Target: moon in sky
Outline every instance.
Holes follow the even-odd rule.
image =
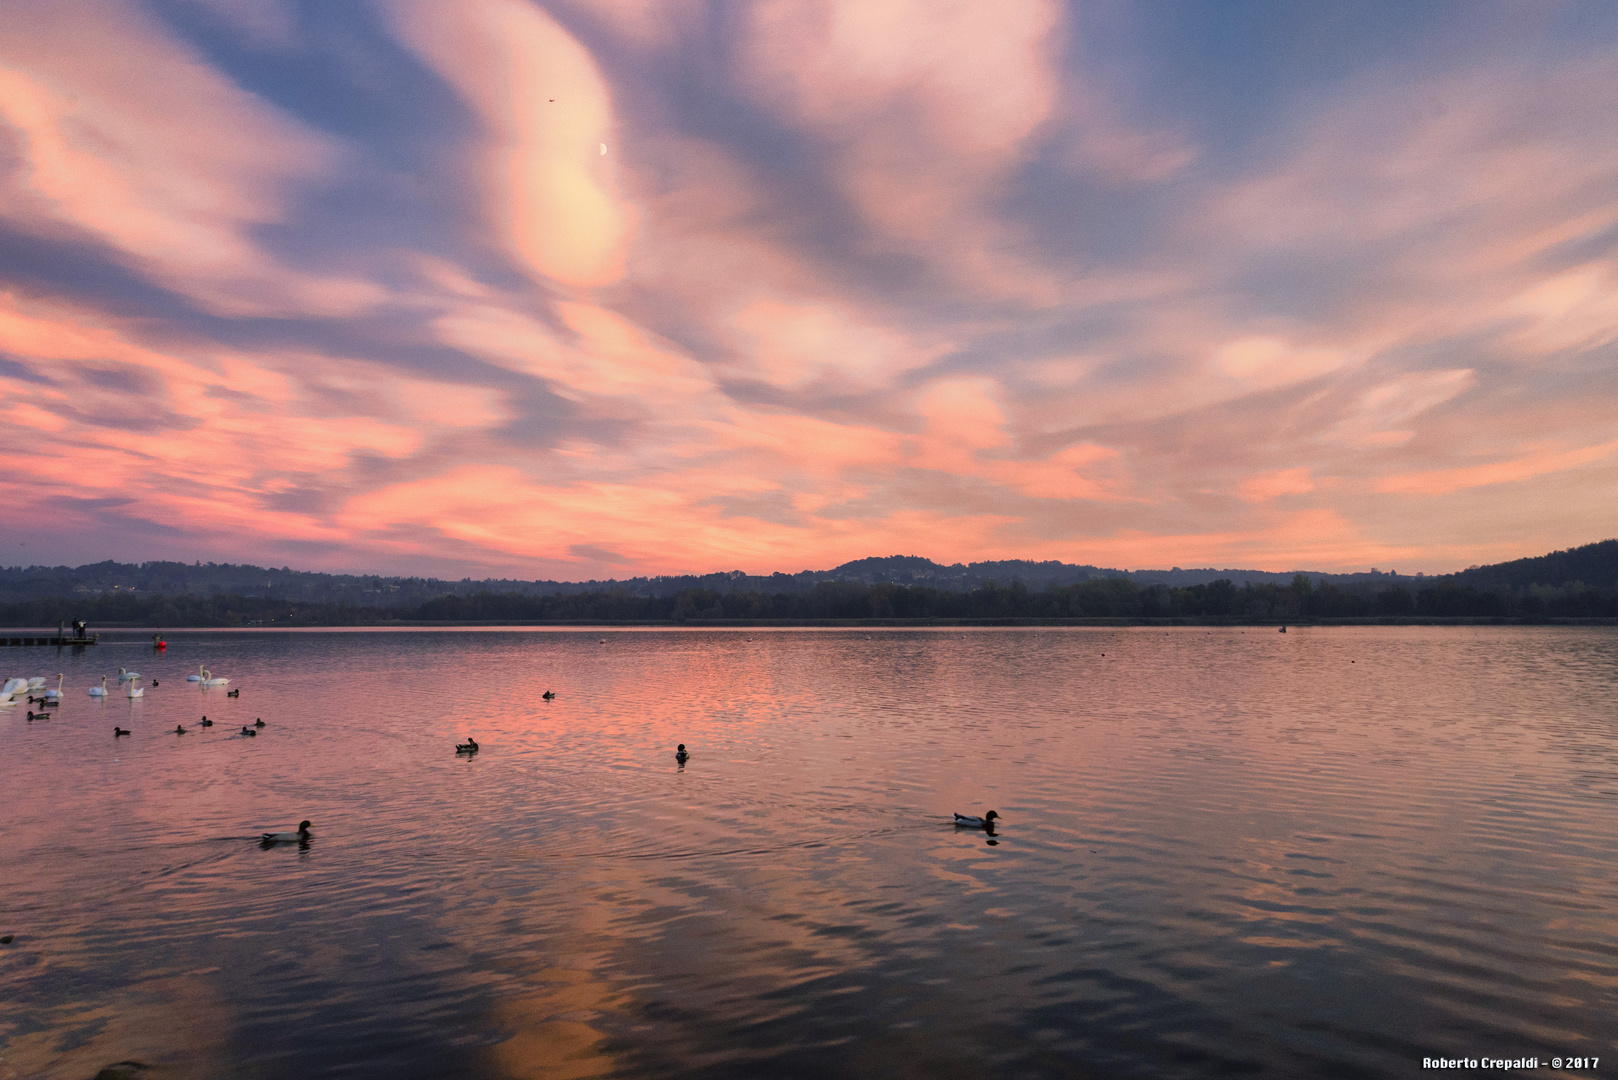
[[[604,156],[607,152],[606,144],[602,143],[600,146],[600,154]]]

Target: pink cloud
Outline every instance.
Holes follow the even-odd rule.
[[[1417,496],[1445,494],[1462,489],[1518,482],[1603,461],[1618,451],[1618,439],[1605,443],[1568,450],[1545,447],[1538,448],[1520,457],[1473,466],[1388,476],[1378,481],[1374,487],[1379,492]]]
[[[369,282],[296,273],[267,255],[248,237],[248,227],[284,219],[288,190],[331,169],[340,153],[332,141],[294,122],[237,87],[133,7],[119,2],[88,4],[72,0],[19,0],[0,9],[0,131],[7,127],[18,137],[19,161],[0,180],[0,214],[30,228],[58,231],[65,226],[91,233],[170,285],[221,311],[247,313],[293,310],[332,313],[351,312],[381,300],[385,292]]]
[[[624,244],[633,219],[632,209],[617,193],[615,157],[621,150],[608,85],[587,49],[544,11],[521,0],[476,0],[448,5],[426,0],[394,4],[388,9],[401,38],[446,79],[481,116],[488,139],[478,175],[498,237],[521,263],[538,275],[564,285],[590,287],[612,283],[623,274]]]

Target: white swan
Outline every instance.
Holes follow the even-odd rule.
[[[44,688],[47,679],[44,675],[27,679],[27,686],[30,691],[34,691]]]
[[[125,668],[120,668],[119,671],[118,681],[121,683],[136,680],[142,678],[141,673],[128,672]]]
[[[227,684],[231,681],[227,678],[212,676],[211,670],[204,668],[202,674],[201,685],[205,687],[210,686],[219,686]]]
[[[187,681],[196,682],[200,682],[204,680],[206,676],[204,673],[206,668],[202,665],[199,665],[199,674],[195,675],[189,675],[186,677]]]
[[[10,696],[26,691],[28,687],[28,679],[15,677],[6,680],[0,688],[0,696]]]
[[[107,692],[105,686],[106,678],[104,675],[100,686],[94,686],[89,688],[88,692],[90,696],[101,697],[105,697]]]
[[[55,688],[47,689],[44,695],[45,698],[52,703],[59,702],[61,695],[62,683],[65,676],[62,674],[58,674],[58,683]]]
[[[137,686],[134,681],[128,682],[127,695],[130,699],[142,697],[144,693],[144,688]]]

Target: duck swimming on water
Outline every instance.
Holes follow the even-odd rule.
[[[308,819],[301,821],[296,832],[267,832],[262,834],[261,844],[270,845],[281,843],[301,843],[309,840],[311,823]]]
[[[200,726],[206,727],[209,726],[213,726],[214,722],[210,720],[204,715],[200,721]]]
[[[478,752],[479,746],[475,739],[469,735],[466,744],[456,744],[456,754],[474,754]]]
[[[684,763],[690,756],[686,749],[685,744],[682,743],[677,745],[677,748],[675,756],[678,763]]]
[[[127,736],[131,734],[130,730],[123,729],[119,727],[115,726],[114,732],[115,738],[123,736]]]
[[[953,813],[954,823],[957,827],[988,829],[993,827],[992,822],[999,817],[997,811],[990,810],[982,817]]]

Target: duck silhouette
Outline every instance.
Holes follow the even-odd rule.
[[[262,834],[261,843],[266,846],[270,846],[282,843],[306,843],[310,836],[311,823],[308,819],[301,821],[296,831],[286,832],[266,832]]]

